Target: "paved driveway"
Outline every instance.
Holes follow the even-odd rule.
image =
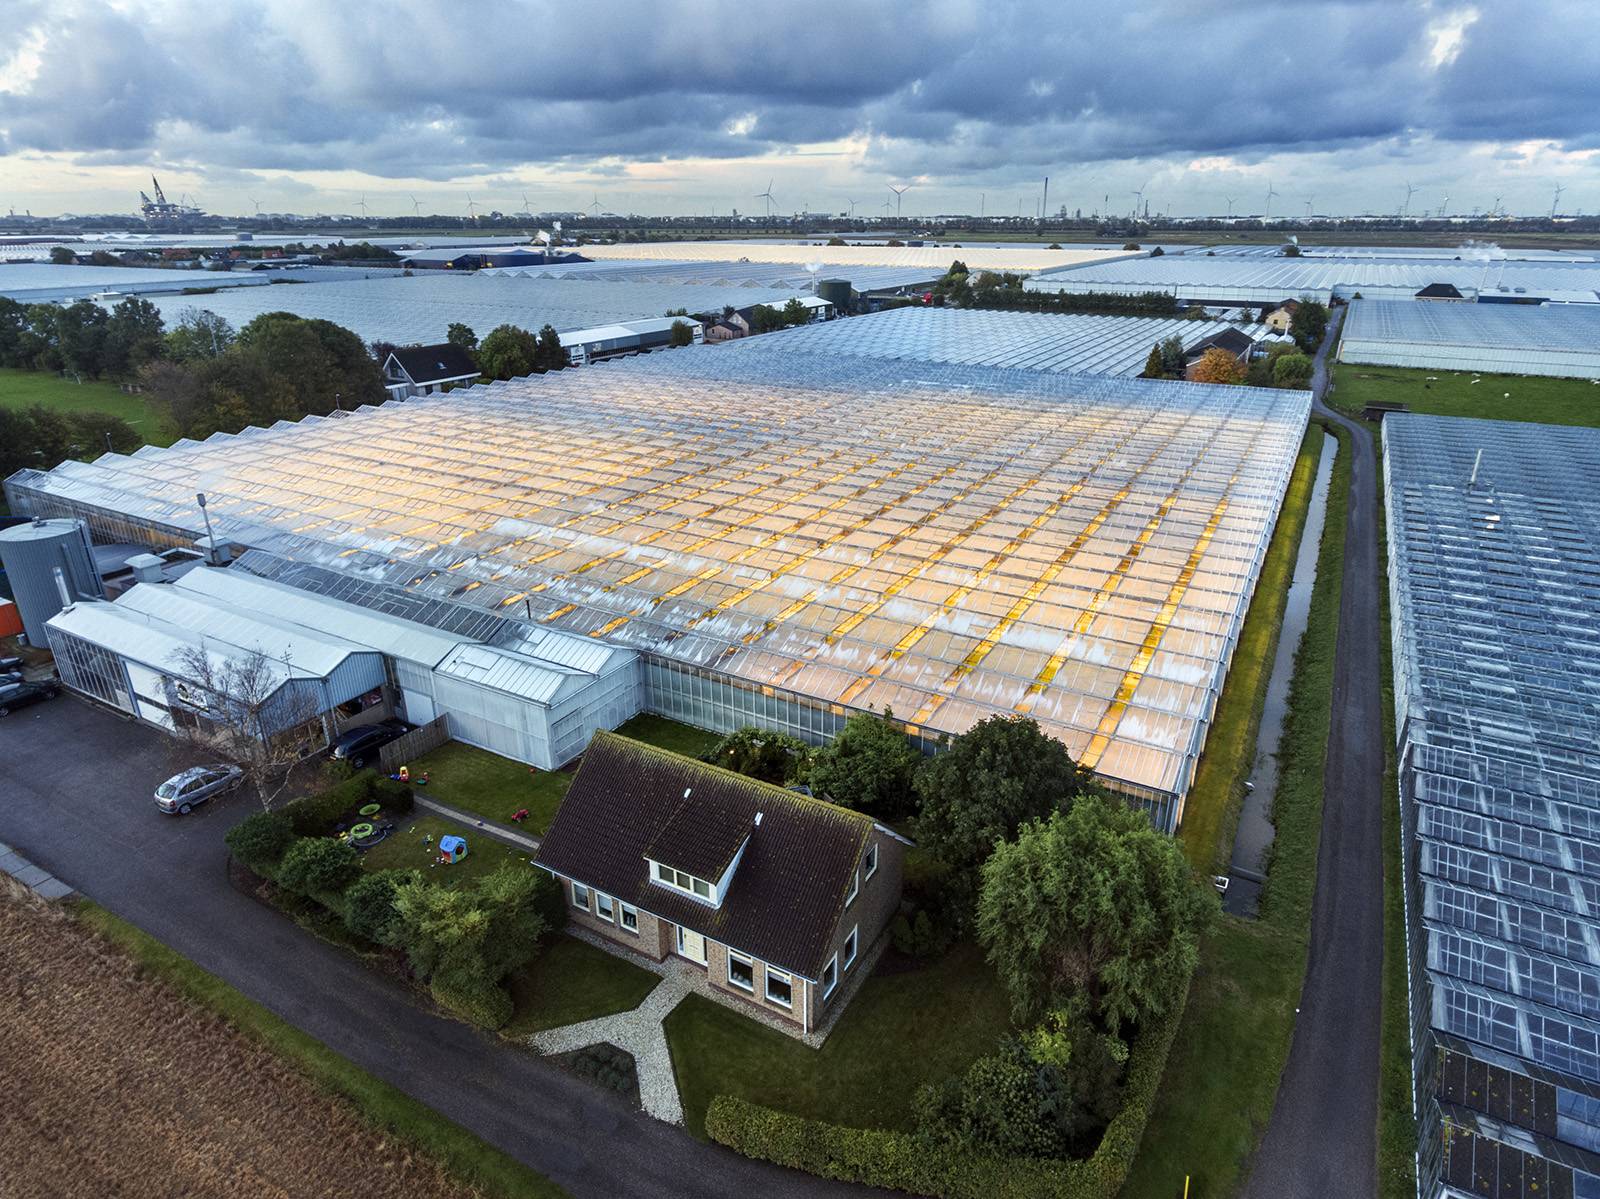
[[[675,1196],[719,1197],[864,1195],[870,1191],[754,1162],[639,1114],[621,1100],[564,1074],[498,1039],[420,1009],[401,985],[361,966],[230,887],[221,834],[250,811],[250,801],[236,794],[180,818],[162,815],[153,805],[153,788],[179,767],[164,736],[65,695],[0,721],[0,840],[295,1025],[585,1199]]]

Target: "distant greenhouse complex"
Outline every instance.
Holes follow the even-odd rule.
[[[639,653],[649,708],[715,730],[757,723],[823,741],[854,711],[888,708],[925,742],[996,713],[1028,713],[1110,783],[1146,805],[1163,828],[1176,827],[1307,421],[1309,393],[917,363],[916,367],[816,354],[740,354],[705,347],[292,423],[12,476],[5,488],[15,512],[85,518],[99,540],[166,546],[190,544],[205,528],[193,495],[204,488],[217,532],[236,544],[375,584]]]
[[[1351,304],[1338,349],[1341,362],[1445,370],[1600,379],[1600,305],[1557,305],[1431,304],[1362,300]]]

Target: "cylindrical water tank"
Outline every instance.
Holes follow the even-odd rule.
[[[849,313],[851,307],[851,295],[852,289],[850,281],[841,279],[824,279],[817,282],[817,295],[832,304],[837,311]]]
[[[79,519],[39,519],[0,530],[0,564],[4,565],[29,642],[41,646],[47,645],[45,623],[67,605],[81,599],[104,598],[105,592],[94,561],[87,524]]]

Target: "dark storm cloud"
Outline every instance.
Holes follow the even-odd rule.
[[[42,66],[27,79],[19,58],[0,68],[0,146],[23,150],[158,157],[244,170],[358,169],[380,175],[443,178],[537,162],[740,157],[862,134],[877,167],[904,175],[979,172],[995,165],[1328,150],[1415,135],[1461,141],[1547,139],[1587,148],[1600,138],[1594,63],[1600,60],[1600,25],[1586,0],[1542,2],[1536,22],[1522,5],[1372,2],[1283,5],[951,1],[920,6],[869,0],[827,7],[751,2],[724,16],[700,3],[397,2],[336,4],[262,0],[23,3],[6,47],[36,48]],[[1436,55],[1437,32],[1456,21],[1465,31],[1454,55]]]

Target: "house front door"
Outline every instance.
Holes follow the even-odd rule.
[[[677,932],[677,953],[704,966],[707,961],[704,936],[679,926]]]

